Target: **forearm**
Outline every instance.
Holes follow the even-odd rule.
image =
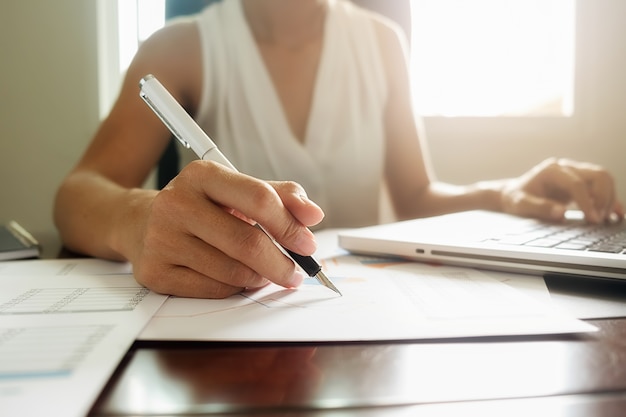
[[[69,175],[57,193],[54,210],[54,219],[65,247],[72,251],[106,259],[121,260],[129,259],[133,244],[137,240],[145,209],[157,191],[125,188],[102,176],[89,171],[79,171]]]
[[[494,211],[502,211],[501,191],[504,181],[483,181],[468,185],[454,185],[441,182],[432,182],[427,186],[420,190],[404,197],[400,203],[396,205],[397,214],[400,219],[405,219],[434,216],[454,212],[480,209]]]

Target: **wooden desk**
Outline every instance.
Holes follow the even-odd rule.
[[[525,338],[493,338],[468,340],[386,343],[310,344],[137,343],[93,409],[91,416],[118,415],[219,415],[338,416],[409,416],[470,415],[605,416],[624,415],[626,408],[626,318],[590,321],[601,329],[598,333],[585,335]]]
[[[136,342],[92,409],[90,416],[201,415],[319,417],[336,417],[475,416],[595,416],[626,416],[626,317],[588,321],[600,329],[598,333],[563,336],[488,338],[387,343],[307,344],[163,343]],[[626,301],[626,283],[555,277],[545,277],[551,292],[585,294],[597,300]]]

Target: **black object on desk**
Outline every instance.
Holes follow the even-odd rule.
[[[34,237],[15,221],[10,221],[4,225],[0,226],[0,261],[21,259],[36,258],[40,256],[41,249],[39,243]]]

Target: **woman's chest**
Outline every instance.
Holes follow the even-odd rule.
[[[316,88],[317,75],[319,67],[322,47],[321,39],[296,48],[279,47],[260,44],[259,49],[274,89],[281,105],[282,111],[293,134],[302,144],[305,140],[306,132],[311,113],[312,106]]]

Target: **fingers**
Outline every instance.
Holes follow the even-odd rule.
[[[198,161],[196,175],[192,172],[193,178],[205,178],[194,182],[198,192],[210,197],[212,201],[222,206],[235,209],[247,218],[259,223],[279,242],[286,247],[302,255],[311,255],[316,249],[315,238],[311,231],[291,213],[291,209],[308,223],[324,215],[318,207],[296,195],[302,194],[302,189],[292,183],[273,183],[289,201],[289,210],[286,206],[278,192],[272,185],[249,176],[226,169],[217,164]]]
[[[280,197],[285,207],[299,222],[308,227],[319,224],[324,219],[324,213],[319,206],[309,199],[305,191],[302,186],[294,182],[288,181],[270,182]]]
[[[206,298],[223,298],[239,292],[247,288],[255,288],[265,286],[269,281],[261,275],[243,263],[227,256],[194,236],[183,234],[177,239],[163,239],[170,236],[159,233],[151,233],[146,238],[146,249],[154,248],[159,252],[145,253],[141,269],[135,268],[134,272],[139,282],[157,292],[189,297]]]
[[[205,221],[197,222],[194,233],[202,243],[218,249],[225,256],[246,266],[261,276],[266,277],[277,284],[287,287],[296,287],[301,283],[303,276],[295,274],[295,267],[292,261],[283,255],[268,236],[259,229],[236,217],[224,212],[218,208],[212,207],[211,210],[218,210],[209,217],[214,221],[210,223]],[[232,281],[236,277],[231,277],[226,268],[226,274],[220,275],[227,281]],[[214,253],[213,257],[217,257],[220,253]]]
[[[544,185],[546,192],[545,196],[548,200],[547,205],[551,201],[566,204],[570,202],[576,203],[587,219],[592,222],[596,223],[600,221],[600,216],[596,209],[596,203],[589,187],[586,177],[588,173],[583,171],[582,167],[577,167],[570,163],[563,160],[558,160],[553,163],[547,165],[543,173]]]
[[[306,198],[301,188],[295,183],[277,183],[272,186],[267,183],[225,168],[217,164],[198,161],[189,165],[165,188],[153,200],[140,255],[133,262],[135,276],[139,282],[158,292],[184,296],[219,298],[231,295],[245,288],[264,286],[270,281],[285,287],[297,287],[305,277],[262,231],[252,225],[257,221],[288,248],[302,254],[311,254],[316,248],[314,237],[301,221],[313,224],[324,216],[320,209]]]
[[[510,196],[512,201],[509,204],[509,209],[504,211],[521,216],[532,217],[544,220],[557,222],[563,220],[567,207],[556,201],[537,196],[523,191],[518,191],[515,196]]]
[[[557,162],[555,171],[556,175],[556,183],[564,189],[571,197],[571,201],[577,204],[590,222],[597,223],[608,220],[620,205],[616,198],[615,184],[613,178],[606,170],[599,166],[588,163],[583,163],[565,159],[561,159]]]
[[[608,220],[613,217],[624,218],[624,208],[616,197],[615,184],[611,175],[603,168],[594,164],[577,162],[572,160],[551,158],[542,162],[518,179],[512,180],[503,191],[505,211],[517,214],[549,220],[559,220],[563,218],[567,206],[571,203],[575,203],[584,214],[586,219],[593,223],[597,223]]]

